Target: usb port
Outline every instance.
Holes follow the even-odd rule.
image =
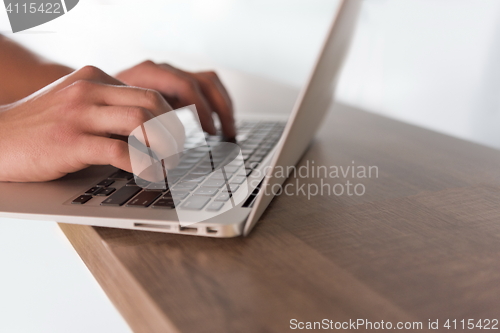
[[[216,228],[212,227],[207,227],[206,230],[208,234],[215,234],[219,231]]]
[[[178,229],[182,232],[189,233],[197,233],[198,228],[188,227],[181,227]]]
[[[162,229],[163,229],[167,230],[170,229],[170,225],[153,224],[145,223],[134,223],[135,228],[136,227],[143,228]]]

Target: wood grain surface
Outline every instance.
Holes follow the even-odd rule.
[[[327,196],[282,195],[275,198],[248,238],[218,239],[61,224],[63,230],[96,278],[135,332],[285,332],[290,330],[290,320],[317,321],[327,318],[336,321],[363,319],[374,321],[421,321],[427,327],[428,320],[465,319],[499,319],[500,313],[500,151],[439,134],[342,105],[337,104],[300,163],[330,166],[378,166],[378,178],[364,179],[350,178],[351,183],[362,183],[367,190],[363,196]],[[289,178],[287,184],[321,184],[321,178]],[[323,184],[345,183],[346,179],[324,178]]]

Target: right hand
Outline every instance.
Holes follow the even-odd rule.
[[[127,142],[110,137],[111,135],[128,136],[133,130],[147,121],[172,109],[162,96],[154,90],[125,86],[123,83],[94,67],[87,66],[68,75],[28,97],[12,104],[0,106],[0,181],[16,181],[23,182],[52,180],[93,165],[110,165],[132,172]]]

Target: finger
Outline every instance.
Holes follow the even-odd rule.
[[[199,110],[205,114],[210,114],[215,111],[218,115],[221,122],[222,130],[224,135],[229,138],[234,138],[236,134],[232,103],[227,91],[218,77],[214,72],[208,72],[192,73],[181,70],[167,64],[161,64],[161,66],[169,71],[174,72],[179,77],[187,77],[189,81],[193,79],[196,81],[194,85],[191,81],[190,85],[199,90],[202,94],[202,99],[208,103],[211,112],[209,113],[203,110]]]
[[[60,79],[57,83],[61,88],[68,86],[78,81],[83,80],[107,84],[112,85],[124,85],[124,83],[109,75],[103,71],[96,67],[92,66],[85,66]]]
[[[216,135],[216,129],[213,117],[213,110],[201,91],[201,89],[196,81],[181,79],[179,83],[179,87],[180,91],[179,96],[182,106],[192,105],[193,104],[195,105],[202,128],[208,133],[212,135]]]
[[[124,136],[128,136],[137,128],[155,117],[153,113],[149,110],[141,107],[133,106],[93,106],[83,117],[83,124],[86,124],[86,128],[83,129],[88,133],[103,136],[115,135]]]
[[[210,104],[205,97],[197,80],[188,73],[175,68],[167,64],[162,64],[160,65],[150,66],[151,75],[156,75],[161,74],[161,80],[159,80],[158,90],[167,96],[173,97],[178,101],[176,107],[180,107],[195,104],[198,112],[199,119],[203,129],[210,134],[216,134],[216,130],[213,118],[212,119],[213,110]]]
[[[183,150],[185,139],[185,132],[183,126],[176,113],[167,113],[159,117],[154,117],[149,110],[138,107],[129,107],[107,106],[105,107],[95,107],[89,112],[87,117],[88,127],[84,129],[87,133],[101,136],[118,135],[130,137],[132,134],[145,147],[150,147],[159,158],[163,158],[179,154]],[[172,158],[172,163],[176,163],[176,159]]]
[[[144,108],[149,110],[156,116],[160,115],[172,110],[172,109],[159,92],[153,90],[134,87],[109,85],[82,80],[76,82],[65,89],[76,96],[73,96],[82,100],[87,103],[92,103],[110,106],[134,106]]]
[[[133,170],[141,172],[149,166],[142,167],[144,158],[149,159],[149,157],[144,155],[144,150],[151,149],[150,153],[154,155],[155,160],[159,160],[167,158],[165,165],[168,169],[174,168],[178,164],[179,155],[183,150],[185,139],[185,132],[182,124],[175,112],[169,112],[156,118],[149,110],[137,107],[104,106],[106,107],[95,107],[88,112],[87,119],[88,127],[84,129],[88,133],[102,136],[119,135],[126,137],[125,139],[130,145],[132,141],[139,144],[139,146],[131,146],[136,149],[129,150]]]
[[[81,163],[88,166],[93,165],[112,165],[120,169],[132,172],[132,170],[127,143],[122,141],[99,136],[85,135],[80,142],[77,148],[77,157]]]
[[[157,117],[142,126],[137,127],[131,134],[129,138],[129,151],[134,172],[137,174],[141,173],[152,164],[156,164],[155,169],[161,166],[160,160],[164,160],[166,169],[172,169],[177,165],[183,146],[178,145],[179,138],[175,138],[175,133],[168,130]],[[164,171],[161,167],[157,174],[161,175]],[[146,164],[144,168],[144,162],[150,160],[150,165]]]
[[[195,104],[200,121],[204,130],[211,134],[215,134],[216,130],[212,116],[213,111],[209,103],[205,98],[196,79],[180,70],[166,64],[158,65],[150,61],[146,61],[140,65],[141,69],[141,77],[143,78],[135,83],[141,86],[152,88],[159,91],[162,94],[177,108]]]
[[[223,134],[228,138],[234,138],[236,135],[235,121],[234,120],[232,102],[226,90],[216,74],[213,72],[203,72],[192,74],[198,81],[202,91],[211,105],[213,110],[217,113],[221,123]]]
[[[75,71],[73,75],[70,76],[76,80],[88,80],[107,84],[114,85],[124,85],[124,83],[113,77],[109,75],[100,69],[96,67],[92,66],[85,66]]]

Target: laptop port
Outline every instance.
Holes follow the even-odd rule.
[[[206,230],[208,234],[215,234],[219,231],[216,228],[212,227],[207,227]]]
[[[170,225],[155,224],[145,223],[134,223],[134,227],[144,228],[161,229],[167,230],[170,229]]]
[[[198,228],[188,227],[181,227],[179,228],[180,232],[191,233],[197,233]]]

